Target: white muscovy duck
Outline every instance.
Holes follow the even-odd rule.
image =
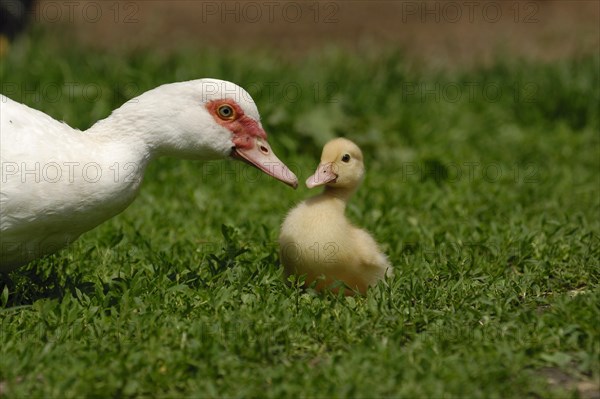
[[[82,234],[122,211],[135,199],[149,161],[159,156],[171,156],[188,159],[207,160],[231,157],[242,160],[295,188],[298,179],[275,155],[268,145],[256,106],[251,97],[244,89],[230,82],[213,79],[201,79],[159,86],[127,102],[83,133],[38,111],[0,95],[0,271],[6,272],[65,247]]]

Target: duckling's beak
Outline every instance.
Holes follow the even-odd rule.
[[[306,184],[308,188],[312,188],[324,185],[332,182],[336,183],[338,176],[336,172],[335,164],[332,162],[319,165],[315,173],[306,180]]]
[[[243,161],[257,168],[267,174],[283,182],[296,189],[298,185],[298,180],[294,173],[281,161],[275,155],[266,141],[259,137],[257,138],[249,138],[255,142],[250,145],[238,146],[233,148],[231,155],[232,157]]]

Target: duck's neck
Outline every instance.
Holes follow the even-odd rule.
[[[324,197],[329,198],[333,200],[337,203],[345,210],[347,203],[356,190],[355,188],[351,189],[347,188],[340,188],[336,187],[326,186],[322,194]]]
[[[150,117],[141,117],[135,113],[131,113],[125,112],[121,109],[117,109],[111,115],[104,119],[99,121],[89,128],[86,133],[102,144],[113,145],[131,148],[138,156],[147,161],[159,155],[159,146],[156,139],[158,135],[156,131],[157,121]]]
[[[120,202],[115,208],[125,208],[136,196],[148,165],[152,160],[161,154],[154,139],[159,136],[152,117],[146,118],[117,109],[108,117],[99,121],[85,131],[85,136],[93,150],[93,158],[103,172],[102,178],[107,179],[104,185],[98,185],[98,190],[102,189],[106,202]]]
[[[163,155],[186,159],[200,159],[204,160],[219,159],[227,156],[231,150],[232,142],[222,139],[223,133],[216,126],[211,116],[206,112],[196,112],[195,107],[192,112],[188,104],[193,103],[188,96],[179,96],[178,90],[182,86],[177,84],[170,84],[148,91],[124,104],[113,112],[110,116],[96,123],[86,132],[103,140],[133,146],[144,152],[147,159],[152,159]]]

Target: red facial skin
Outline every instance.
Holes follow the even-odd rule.
[[[233,134],[233,142],[236,149],[250,149],[254,144],[256,138],[267,139],[267,135],[258,122],[246,115],[238,104],[233,99],[221,99],[211,101],[206,104],[206,107],[217,123],[231,131]],[[218,112],[218,108],[224,104],[230,105],[234,112],[232,116],[226,119],[222,118]]]
[[[292,187],[296,188],[298,184],[297,177],[290,171],[288,167],[279,160],[272,151],[267,141],[267,136],[259,122],[246,115],[238,104],[232,99],[213,100],[205,105],[207,109],[217,123],[232,132],[232,139],[233,145],[231,149],[230,156],[235,159],[245,162]],[[219,109],[225,105],[231,108],[231,115],[223,116],[219,114]]]

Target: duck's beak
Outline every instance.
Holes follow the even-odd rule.
[[[283,182],[296,189],[298,185],[298,180],[294,173],[281,161],[274,154],[266,140],[259,137],[250,139],[255,143],[247,143],[243,147],[234,147],[231,154],[232,157],[243,161],[257,168],[267,174]]]
[[[308,188],[312,188],[324,185],[337,180],[338,176],[335,170],[335,164],[332,162],[319,165],[315,173],[306,180],[306,184]]]

